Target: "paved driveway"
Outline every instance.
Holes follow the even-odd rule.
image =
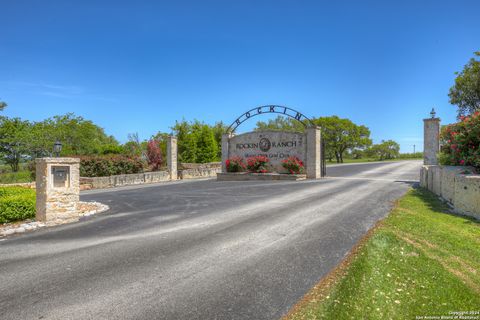
[[[421,163],[417,161],[400,162],[337,166],[328,168],[329,178],[318,181],[288,182],[220,182],[209,180],[174,183],[82,193],[82,199],[100,201],[112,206],[110,211],[83,222],[42,230],[29,234],[12,237],[0,242],[0,318],[5,319],[278,319],[322,277],[338,263],[369,228],[388,213],[393,201],[405,193],[412,181],[417,180]]]

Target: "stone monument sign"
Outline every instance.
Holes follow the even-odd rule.
[[[244,160],[257,156],[264,156],[268,158],[268,162],[274,173],[289,173],[282,167],[282,161],[292,157],[297,158],[304,163],[306,177],[310,179],[316,179],[321,177],[321,136],[320,129],[314,125],[312,121],[296,110],[284,106],[269,105],[250,109],[239,117],[231,124],[226,133],[222,137],[222,174],[219,175],[224,179],[228,176],[226,165],[227,159],[238,157]],[[296,120],[305,125],[305,132],[275,131],[256,131],[235,135],[234,130],[245,121],[251,118],[266,113],[278,113]]]
[[[255,156],[264,156],[268,158],[270,163],[275,170],[279,172],[283,170],[281,162],[289,157],[294,156],[304,162],[305,162],[306,152],[306,147],[304,135],[303,133],[299,133],[279,131],[260,131],[256,132],[251,132],[233,136],[229,141],[229,149],[228,158],[236,156],[246,159]]]

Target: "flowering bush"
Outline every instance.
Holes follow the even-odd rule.
[[[246,166],[242,158],[237,156],[238,157],[233,157],[231,158],[226,160],[226,166],[227,172],[237,172],[244,171],[246,167]]]
[[[460,118],[461,121],[457,123],[448,125],[442,128],[441,137],[442,146],[441,149],[440,160],[441,164],[450,165],[472,166],[480,169],[480,113],[478,111],[469,116]]]
[[[250,172],[259,173],[264,173],[268,172],[267,165],[269,161],[268,157],[262,156],[253,156],[255,157],[251,157],[247,158],[247,167]]]
[[[291,174],[299,174],[304,172],[304,165],[302,161],[298,158],[294,156],[292,156],[282,161],[282,166]]]

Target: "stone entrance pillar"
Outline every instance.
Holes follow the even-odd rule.
[[[424,120],[424,165],[437,165],[438,163],[437,155],[439,151],[440,147],[439,143],[440,129],[440,118],[435,117],[435,113],[432,108],[432,117]]]
[[[79,201],[79,193],[80,189],[79,176],[80,159],[74,158],[38,158],[36,161],[36,221],[61,223],[78,220],[78,214],[77,209]]]
[[[321,178],[321,133],[319,127],[310,127],[305,130],[306,140],[306,175],[307,179],[316,179]]]
[[[229,140],[231,136],[231,134],[229,133],[224,133],[223,135],[222,133],[221,146],[221,156],[222,154],[221,160],[222,164],[221,168],[221,172],[223,173],[227,172],[226,167],[226,160],[228,159],[229,149]]]
[[[172,180],[177,180],[178,171],[177,166],[177,155],[178,151],[177,146],[177,138],[173,136],[169,136],[167,142],[167,165],[171,181]]]

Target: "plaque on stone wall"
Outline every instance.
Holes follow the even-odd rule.
[[[67,166],[52,166],[52,172],[53,180],[52,178],[53,183],[53,187],[58,188],[68,188],[69,186],[69,167]]]

